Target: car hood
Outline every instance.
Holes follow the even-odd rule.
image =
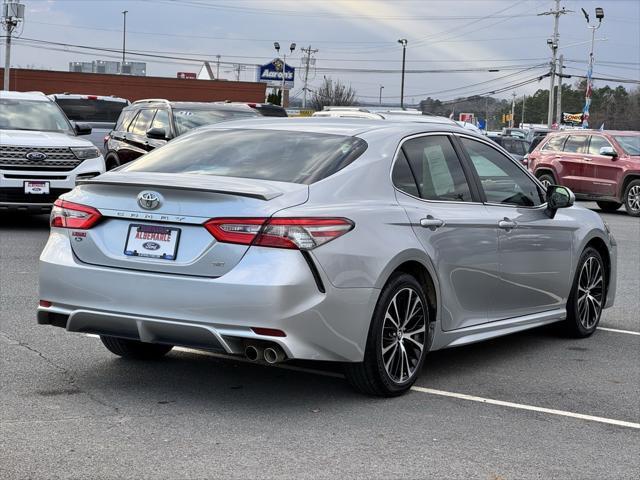
[[[40,131],[12,130],[0,130],[0,145],[10,145],[36,147],[76,147],[93,146],[90,141],[63,133]]]

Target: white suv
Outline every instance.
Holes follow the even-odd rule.
[[[91,133],[91,128],[82,124],[72,124],[57,104],[42,93],[0,91],[0,211],[13,210],[31,211],[35,213],[48,211],[58,196],[74,188],[77,180],[93,177],[105,172],[105,162],[98,149],[87,140],[76,137]]]

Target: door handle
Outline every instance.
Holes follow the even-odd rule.
[[[509,230],[517,228],[517,222],[514,221],[506,217],[504,219],[499,221],[498,223],[498,227],[505,230]]]
[[[421,227],[428,228],[432,230],[435,230],[445,225],[444,221],[440,219],[436,219],[430,215],[425,218],[420,219],[420,223]]]
[[[582,160],[586,162],[590,162],[593,160],[590,158],[583,157]]]

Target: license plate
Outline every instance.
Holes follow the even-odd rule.
[[[151,225],[147,225],[131,224],[128,231],[124,254],[128,256],[135,256],[168,260],[175,260],[177,251],[180,234],[180,228]]]
[[[45,181],[24,181],[24,190],[25,194],[49,194],[50,192],[49,182]]]

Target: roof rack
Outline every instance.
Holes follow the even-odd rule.
[[[325,111],[353,111],[366,112],[370,112],[370,110],[365,108],[352,106],[324,106],[323,109]]]
[[[170,102],[169,100],[165,99],[140,99],[133,102],[132,103],[132,104],[151,103],[162,103],[169,104]]]

